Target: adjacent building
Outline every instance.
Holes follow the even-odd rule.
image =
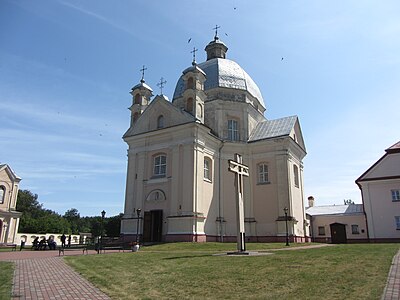
[[[386,153],[364,173],[355,181],[361,190],[362,198],[366,215],[369,237],[370,241],[380,242],[385,241],[400,241],[400,141],[392,146],[385,150]]]
[[[199,64],[193,59],[192,65],[185,69],[178,80],[172,100],[161,93],[152,99],[153,90],[143,79],[131,89],[132,101],[130,127],[122,138],[128,145],[128,160],[125,204],[121,230],[123,236],[134,239],[137,233],[144,242],[175,241],[236,241],[236,210],[233,173],[228,171],[228,160],[233,159],[235,153],[242,155],[243,161],[250,169],[250,176],[244,179],[244,189],[246,236],[248,241],[283,241],[286,235],[284,207],[288,208],[288,231],[292,241],[305,241],[308,237],[303,200],[303,161],[306,151],[298,116],[292,116],[271,120],[264,117],[267,106],[257,85],[238,63],[226,58],[228,47],[216,36],[205,48],[207,60]]]
[[[6,164],[0,164],[0,243],[16,243],[16,238],[18,230],[19,220],[22,213],[16,211],[17,195],[18,195],[19,185],[21,178],[17,176],[13,170]]]

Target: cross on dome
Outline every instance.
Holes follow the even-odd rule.
[[[195,65],[196,63],[195,57],[196,53],[198,50],[198,48],[197,50],[194,46],[193,49],[190,53],[193,53],[193,58],[192,65]]]
[[[144,71],[148,69],[144,67],[146,66],[144,64],[141,70],[140,68],[141,73],[142,71],[142,76],[140,82],[144,83],[145,82],[144,77]]]
[[[216,40],[220,39],[218,37],[218,29],[222,27],[217,25],[213,28],[215,30],[215,34],[214,39]]]
[[[157,83],[157,85],[160,89],[161,96],[162,94],[163,96],[163,92],[162,90],[164,86],[164,84],[168,83],[167,82],[162,76],[159,83]]]

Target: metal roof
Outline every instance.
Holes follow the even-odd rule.
[[[289,135],[291,131],[294,126],[298,116],[290,116],[282,118],[273,120],[268,120],[258,123],[256,127],[251,134],[249,138],[249,142],[254,141],[271,138],[274,137],[285,136]]]
[[[315,206],[306,208],[306,214],[308,214],[312,216],[323,215],[345,215],[362,214],[363,212],[363,205],[361,204],[352,204],[348,205],[337,205],[319,206]]]
[[[249,75],[235,62],[228,59],[214,58],[199,64],[198,65],[199,68],[206,73],[206,80],[204,84],[204,91],[215,88],[220,87],[236,89],[247,91],[254,97],[257,98],[261,105],[265,108],[264,100],[258,87]],[[175,90],[173,98],[174,99],[181,97],[184,91],[184,82],[181,75],[178,81]]]

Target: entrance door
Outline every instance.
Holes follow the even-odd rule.
[[[162,210],[153,210],[151,211],[145,212],[144,216],[143,233],[143,241],[146,242],[161,242],[162,240],[162,225],[163,221]]]
[[[344,224],[336,223],[332,223],[334,224],[330,224],[331,235],[331,239],[332,243],[336,244],[343,243],[347,243],[346,229]]]

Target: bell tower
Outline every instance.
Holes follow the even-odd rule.
[[[131,112],[131,128],[137,120],[141,115],[150,103],[150,99],[153,95],[152,92],[153,92],[151,88],[145,83],[144,76],[144,71],[148,69],[143,66],[144,67],[140,70],[142,73],[142,77],[139,84],[135,85],[131,90],[130,94],[132,95],[132,104],[130,108]]]

